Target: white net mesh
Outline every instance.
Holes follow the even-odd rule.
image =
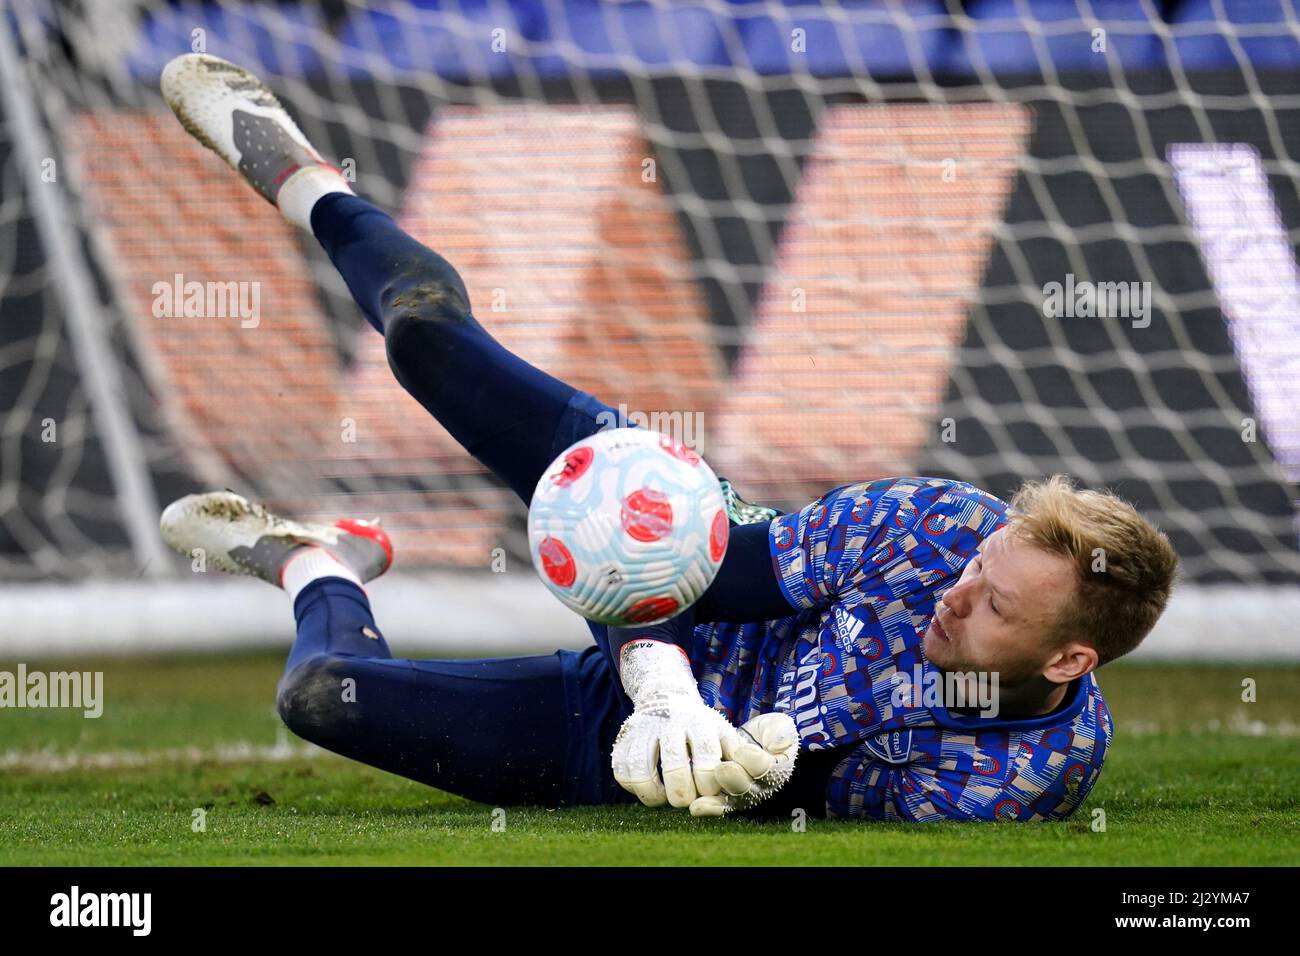
[[[114,325],[159,499],[199,486],[232,485],[303,515],[383,514],[408,563],[487,568],[497,547],[523,558],[522,507],[392,382],[381,347],[322,254],[180,130],[157,96],[157,73],[172,56],[199,48],[260,71],[319,147],[356,177],[356,186],[459,268],[480,321],[522,357],[630,412],[660,413],[749,498],[790,509],[836,485],[897,473],[953,475],[1008,497],[1020,480],[1062,471],[1125,495],[1171,534],[1191,581],[1258,583],[1300,580],[1294,504],[1300,457],[1293,416],[1300,349],[1294,250],[1300,222],[1300,29],[1290,3],[944,2],[777,3],[431,0],[316,3],[18,3],[10,21],[55,149],[77,236],[89,243],[106,320]],[[4,163],[3,254],[4,337],[4,576],[130,572],[138,563],[118,527],[111,476],[81,465],[94,441],[75,364],[56,344],[62,327],[25,209],[33,183]],[[188,282],[227,285],[259,314],[158,315],[159,295],[181,302]],[[70,441],[35,452],[48,408]]]

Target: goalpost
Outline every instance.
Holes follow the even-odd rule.
[[[1125,496],[1169,533],[1184,562],[1172,609],[1139,656],[1300,658],[1300,561],[1296,501],[1300,470],[1300,232],[1300,26],[1290,2],[1250,9],[1214,0],[1162,4],[1105,0],[854,0],[833,4],[699,0],[343,0],[315,3],[135,0],[73,4],[15,0],[0,27],[5,126],[0,163],[0,655],[282,644],[288,619],[280,596],[249,582],[225,581],[163,550],[155,532],[158,504],[199,488],[231,487],[304,517],[382,516],[398,547],[399,569],[371,587],[378,615],[399,650],[477,653],[584,645],[587,631],[534,580],[520,505],[393,382],[382,347],[323,254],[180,130],[156,91],[159,69],[176,54],[202,49],[257,70],[353,184],[461,270],[479,321],[521,356],[641,419],[674,428],[749,500],[791,510],[835,486],[890,474],[951,475],[1008,498],[1020,481],[1059,471]]]

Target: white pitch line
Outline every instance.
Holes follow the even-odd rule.
[[[196,747],[172,748],[154,751],[109,751],[85,753],[57,753],[49,750],[37,751],[9,751],[0,756],[0,770],[17,770],[54,773],[88,769],[105,770],[154,767],[174,764],[227,763],[278,763],[301,759],[313,759],[328,753],[324,749],[308,743],[296,744],[285,742],[269,746],[241,741],[207,748]]]
[[[1285,738],[1300,737],[1300,724],[1289,720],[1270,722],[1258,720],[1248,720],[1238,715],[1223,721],[1213,718],[1207,722],[1176,726],[1167,726],[1156,721],[1139,720],[1125,721],[1119,718],[1114,723],[1119,736],[1152,736],[1164,734],[1252,737],[1278,737]]]
[[[240,741],[207,748],[196,747],[172,748],[154,751],[109,751],[86,753],[56,753],[52,751],[9,751],[0,756],[0,770],[58,773],[76,770],[106,770],[144,768],[180,764],[280,763],[301,759],[316,759],[329,752],[313,744],[283,742],[268,746]],[[1144,737],[1163,734],[1300,738],[1300,723],[1284,720],[1276,722],[1249,721],[1237,716],[1226,721],[1212,720],[1205,723],[1172,727],[1146,720],[1116,721],[1120,736]]]

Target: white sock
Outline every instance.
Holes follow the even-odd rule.
[[[362,582],[353,571],[323,548],[316,546],[305,546],[291,557],[281,573],[282,586],[294,601],[300,592],[309,584],[318,579],[330,577],[342,578],[361,586]]]
[[[311,212],[316,202],[326,195],[338,192],[354,194],[348,183],[337,170],[322,166],[308,166],[292,174],[284,183],[277,197],[277,205],[287,220],[304,229],[311,231]]]

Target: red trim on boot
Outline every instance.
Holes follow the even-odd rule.
[[[354,519],[339,519],[333,526],[352,534],[369,539],[379,544],[384,551],[387,558],[387,565],[385,570],[392,565],[394,558],[394,552],[392,543],[386,531],[378,525]]]

